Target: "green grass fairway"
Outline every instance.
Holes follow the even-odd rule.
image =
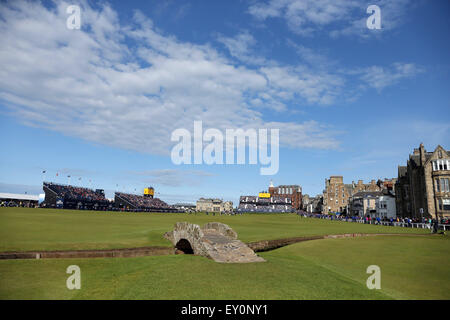
[[[291,214],[253,214],[234,216],[227,216],[198,214],[128,213],[83,211],[17,208],[0,208],[0,251],[58,250],[73,249],[103,249],[148,246],[171,246],[170,242],[163,238],[164,232],[171,230],[176,222],[187,221],[201,225],[211,221],[216,221],[228,224],[238,233],[239,239],[245,242],[303,236],[350,233],[429,233],[425,230],[371,225],[304,218]]]
[[[268,262],[248,264],[220,264],[203,257],[188,255],[157,256],[133,258],[61,259],[27,260],[0,260],[0,299],[450,299],[450,241],[448,236],[436,235],[412,236],[405,235],[358,238],[317,240],[299,243],[261,254]],[[237,231],[240,239],[246,242],[300,236],[351,233],[428,233],[428,230],[378,226],[304,218],[295,215],[259,214],[236,216],[141,213],[123,213],[13,208],[0,208],[0,251],[11,251],[116,248],[146,246],[172,246],[161,236],[179,221],[188,221],[202,225],[210,221],[219,221],[227,224]],[[67,290],[66,285],[66,268],[70,265],[77,265],[81,268],[82,290]],[[373,264],[381,267],[381,290],[370,290],[366,288],[367,267]]]
[[[450,299],[450,241],[448,236],[386,236],[358,238],[317,240],[299,243],[261,254],[268,262],[249,264],[219,264],[203,257],[188,255],[158,256],[137,258],[95,259],[0,260],[0,299]],[[366,267],[374,263],[381,267],[381,290],[369,290],[366,286]],[[74,264],[81,268],[81,290],[68,290],[65,284],[68,276],[65,272],[67,267]]]

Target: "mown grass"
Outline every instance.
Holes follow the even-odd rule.
[[[415,229],[380,226],[305,218],[290,214],[260,214],[229,216],[222,215],[147,213],[128,213],[43,209],[13,208],[0,208],[0,251],[58,250],[103,249],[148,246],[171,246],[170,242],[162,237],[165,232],[171,230],[176,222],[186,221],[203,225],[208,222],[215,221],[228,224],[238,233],[239,239],[245,242],[293,237],[330,234],[355,233],[428,233],[422,229]]]
[[[261,254],[267,261],[263,263],[243,264],[220,264],[203,257],[188,255],[158,256],[133,258],[65,259],[31,260],[0,260],[0,299],[450,299],[450,293],[450,244],[448,236],[430,236],[384,236],[360,238],[315,240],[296,244]],[[366,286],[366,268],[373,263],[381,267],[381,290],[369,290]],[[67,290],[66,285],[66,267],[75,264],[81,268],[81,290]]]

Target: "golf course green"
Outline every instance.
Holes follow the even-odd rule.
[[[244,264],[221,264],[200,256],[183,255],[154,256],[130,258],[52,259],[30,260],[0,260],[0,299],[450,299],[450,241],[448,236],[430,235],[428,230],[378,226],[298,217],[294,215],[259,214],[236,216],[214,216],[202,214],[123,213],[13,208],[0,208],[0,251],[52,250],[117,248],[145,246],[172,246],[161,234],[171,229],[176,221],[188,221],[202,225],[210,220],[229,224],[244,242],[314,235],[353,233],[396,233],[400,235],[317,240],[302,242],[259,254],[267,262]],[[66,270],[69,265],[78,265],[81,271],[81,290],[69,290],[66,286],[67,275]],[[368,289],[365,282],[369,276],[366,272],[369,265],[378,265],[381,271],[381,289]]]

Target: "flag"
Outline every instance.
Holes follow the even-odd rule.
[[[58,176],[58,173],[56,173],[56,176]]]

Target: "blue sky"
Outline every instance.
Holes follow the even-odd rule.
[[[43,178],[42,171],[47,170],[45,179],[67,184],[67,175],[71,175],[71,183],[105,189],[110,197],[115,190],[140,193],[145,186],[154,186],[160,198],[169,202],[194,202],[200,197],[218,197],[236,202],[240,194],[254,194],[267,188],[271,178],[275,184],[300,184],[309,195],[322,193],[325,178],[331,175],[343,175],[346,182],[396,177],[398,165],[405,163],[409,153],[422,142],[430,152],[439,144],[449,150],[450,118],[450,43],[449,1],[411,1],[271,0],[267,1],[170,1],[105,1],[37,2],[8,1],[0,3],[0,132],[2,139],[0,163],[0,192],[38,192]],[[204,128],[280,128],[280,169],[274,177],[259,175],[259,165],[174,165],[171,160],[171,132],[179,127],[193,131],[193,120],[202,120]],[[77,3],[81,8],[81,30],[68,30],[66,7]],[[366,8],[373,3],[381,8],[381,30],[368,30]]]

